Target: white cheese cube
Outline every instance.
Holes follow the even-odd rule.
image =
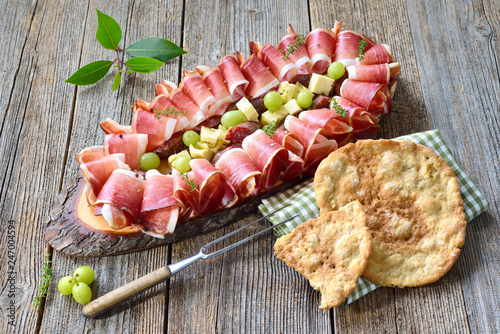
[[[205,142],[204,145],[199,145],[200,143],[200,142],[196,144],[199,148],[192,146],[194,145],[190,145],[189,150],[193,159],[201,158],[202,159],[211,160],[214,154],[213,153]],[[202,147],[205,146],[207,147]]]
[[[334,80],[326,76],[321,75],[314,73],[313,73],[311,77],[311,78],[308,89],[312,92],[316,94],[318,94],[329,95],[329,94],[333,87],[334,81]]]
[[[176,154],[174,154],[168,157],[168,163],[170,167],[172,167],[172,163],[179,157],[182,156],[186,156],[190,158],[191,160],[191,157],[188,151],[189,150],[184,150]]]
[[[279,109],[279,110],[275,112],[267,111],[261,115],[261,121],[264,125],[268,125],[275,121],[277,125],[281,124],[281,123],[285,118],[288,114],[287,110],[283,107]]]
[[[302,110],[295,99],[291,99],[289,102],[284,105],[284,107],[289,115],[295,115],[301,112]]]
[[[237,108],[244,114],[248,121],[257,121],[259,115],[251,103],[244,97],[237,103],[236,104]]]
[[[295,84],[296,86],[295,92],[293,98],[296,99],[298,95],[299,92],[305,91],[311,93],[313,96],[313,93],[307,88],[298,82]]]
[[[282,98],[284,104],[290,101],[293,97],[296,91],[296,86],[295,84],[291,84],[288,82],[285,81],[281,82],[278,89],[278,94],[279,92]]]
[[[222,130],[209,128],[202,126],[200,133],[200,141],[205,142],[214,147],[216,143],[221,131]]]

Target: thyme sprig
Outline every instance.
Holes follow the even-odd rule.
[[[50,253],[46,253],[46,258],[44,263],[44,267],[42,269],[42,275],[41,279],[42,281],[41,285],[37,288],[38,294],[38,295],[34,297],[33,302],[34,307],[40,306],[42,298],[46,298],[52,279],[53,280],[51,264],[52,262],[50,259]]]
[[[262,130],[270,137],[274,137],[273,136],[276,130],[276,125],[277,125],[276,121],[273,121],[273,122],[267,125],[263,126]]]
[[[154,113],[157,119],[159,119],[162,117],[168,117],[173,115],[175,116],[182,115],[184,116],[186,112],[187,111],[178,110],[177,108],[173,107],[169,108],[167,106],[164,110],[158,109],[154,109]]]
[[[331,100],[332,102],[332,108],[336,110],[336,112],[342,116],[343,117],[347,117],[347,110],[341,107],[336,100],[334,96]]]
[[[186,185],[187,183],[191,188],[191,192],[197,189],[198,185],[199,184],[195,183],[193,179],[189,178],[189,175],[188,177],[187,173],[180,172],[181,177],[186,181]]]
[[[367,44],[366,40],[363,39],[359,41],[359,42],[358,48],[359,60],[363,60],[364,58],[364,56],[365,48]]]
[[[300,35],[297,35],[296,40],[288,45],[286,50],[280,50],[283,54],[284,52],[283,60],[287,60],[289,59],[289,55],[293,54],[301,47],[305,45],[306,36],[302,35],[298,34]]]

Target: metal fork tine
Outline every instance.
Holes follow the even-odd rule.
[[[221,237],[204,245],[201,249],[203,251],[213,246],[223,240],[255,224],[261,221],[291,205],[291,203],[290,203],[258,219],[240,228]]]
[[[275,225],[267,227],[267,228],[259,232],[239,241],[235,243],[225,247],[217,251],[207,254],[205,254],[204,258],[209,259],[213,257],[217,256],[242,244],[260,235],[265,233],[274,228],[280,226],[289,221],[299,216],[297,214]],[[254,224],[253,223],[242,227],[245,228]],[[205,245],[202,249],[203,251],[204,249]]]

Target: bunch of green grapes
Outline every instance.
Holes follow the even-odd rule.
[[[92,292],[89,286],[95,279],[95,274],[93,270],[88,266],[79,267],[74,271],[73,276],[65,276],[59,280],[58,285],[58,290],[64,295],[68,295],[72,294],[73,298],[80,304],[84,305],[90,302],[92,298]]]

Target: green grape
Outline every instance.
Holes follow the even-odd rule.
[[[239,110],[232,110],[223,114],[222,118],[221,119],[221,124],[227,129],[228,129],[241,123],[246,121],[246,118],[244,114]]]
[[[76,284],[76,280],[73,277],[69,276],[65,276],[61,278],[58,283],[58,290],[64,295],[69,295],[72,293],[72,289],[75,284]]]
[[[183,173],[189,172],[191,168],[189,162],[190,162],[190,158],[184,155],[180,156],[173,162],[173,167],[180,172]]]
[[[91,301],[92,297],[92,292],[89,286],[83,282],[79,282],[74,285],[72,289],[72,293],[74,298],[76,302],[83,305],[87,304]]]
[[[313,99],[313,95],[309,92],[305,91],[302,91],[298,93],[297,98],[297,103],[301,108],[306,109],[304,108],[309,108],[312,104]]]
[[[88,266],[82,266],[77,268],[74,272],[74,276],[77,282],[82,282],[88,285],[92,283],[93,282],[95,278],[95,274],[93,270]]]
[[[339,79],[343,76],[345,72],[345,68],[343,64],[342,63],[337,61],[338,62],[333,62],[329,67],[327,73],[328,77],[329,77],[332,79]]]
[[[282,106],[283,102],[283,100],[281,96],[278,92],[270,92],[265,95],[264,100],[264,104],[267,109],[271,111],[275,111],[279,110]]]
[[[145,171],[158,168],[160,164],[160,160],[159,156],[155,153],[151,152],[143,154],[140,158],[140,165],[141,169]]]
[[[190,130],[184,133],[182,137],[183,143],[188,147],[191,145],[195,146],[200,140],[200,136],[197,132]]]

